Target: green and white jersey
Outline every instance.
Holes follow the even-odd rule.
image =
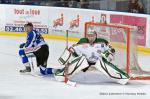
[[[109,46],[107,45],[108,43],[106,40],[102,39],[96,39],[94,43],[92,45],[89,43],[87,38],[84,38],[80,39],[80,40],[77,44],[77,46],[72,47],[74,48],[76,53],[79,55],[84,55],[87,59],[89,62],[94,63],[100,58],[100,53],[99,55],[98,51],[103,53],[104,52],[109,49]]]
[[[105,43],[107,45],[109,42],[107,40],[100,38],[96,38],[94,42],[93,41],[93,45],[95,43]],[[89,42],[88,38],[81,38],[77,44],[89,43]]]

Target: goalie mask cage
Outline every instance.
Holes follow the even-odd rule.
[[[100,23],[86,22],[85,25],[85,36],[86,38],[86,34],[90,33],[95,31],[97,33],[97,37],[99,38],[103,38],[109,41],[110,45],[112,45],[113,49],[114,47],[116,51],[115,53],[114,60],[111,61],[112,63],[116,65],[122,70],[123,70],[129,74],[131,78],[131,80],[150,80],[150,72],[142,69],[143,68],[139,66],[138,61],[137,44],[137,27],[128,25],[118,24],[106,24]]]

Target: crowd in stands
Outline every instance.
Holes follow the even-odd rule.
[[[0,3],[3,4],[11,4],[28,5],[32,5],[49,6],[63,7],[78,8],[93,9],[100,10],[108,10],[119,11],[135,13],[150,14],[150,9],[149,11],[150,4],[150,0],[0,0]]]

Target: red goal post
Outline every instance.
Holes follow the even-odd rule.
[[[134,26],[119,24],[106,24],[102,23],[86,22],[85,25],[85,35],[84,35],[86,38],[86,34],[87,34],[92,31],[94,31],[96,32],[98,37],[103,38],[109,41],[113,48],[114,47],[116,51],[115,58],[114,62],[113,60],[112,62],[118,66],[121,69],[125,71],[130,75],[132,80],[150,80],[150,69],[149,71],[141,70],[143,69],[139,66],[138,61],[137,44],[137,28],[138,27]]]

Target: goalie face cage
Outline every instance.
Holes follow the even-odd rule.
[[[85,25],[85,37],[90,32],[96,31],[95,32],[97,33],[97,37],[99,38],[103,38],[109,41],[113,48],[115,48],[116,52],[115,53],[114,60],[111,62],[116,65],[117,65],[119,69],[126,71],[130,76],[132,81],[133,80],[150,80],[150,72],[143,70],[142,69],[139,65],[138,62],[137,45],[137,28],[134,26],[125,25],[119,24],[104,24],[100,23],[86,22]]]

